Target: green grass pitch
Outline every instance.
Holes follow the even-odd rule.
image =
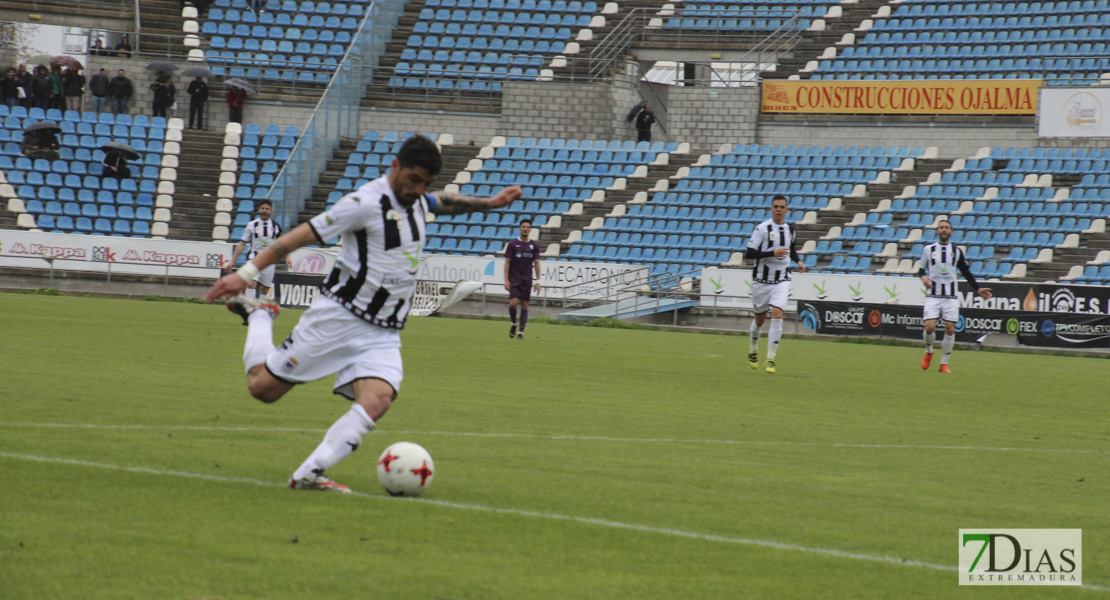
[[[949,376],[919,370],[920,348],[784,339],[775,376],[746,366],[746,337],[534,324],[523,341],[508,339],[506,321],[414,317],[403,335],[406,379],[398,402],[357,452],[328,473],[357,492],[349,497],[288,490],[284,483],[348,403],[330,392],[331,380],[301,386],[271,406],[247,396],[240,360],[245,329],[220,306],[0,293],[0,598],[426,598],[430,599],[705,598],[1110,598],[1110,481],[1106,360],[991,352],[956,352]],[[960,588],[956,568],[959,528],[1083,528],[1084,588]],[[404,439],[424,445],[436,460],[436,480],[420,499],[389,498],[376,482],[375,461],[385,446]],[[275,324],[278,341],[293,327],[299,313],[289,310]]]

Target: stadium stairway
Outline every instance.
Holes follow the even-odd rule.
[[[881,7],[890,4],[885,0],[860,0],[856,3],[842,3],[835,5],[843,11],[841,16],[837,18],[824,19],[826,26],[823,31],[807,31],[795,47],[791,56],[783,58],[779,63],[775,71],[764,71],[761,76],[766,79],[785,79],[792,75],[797,75],[802,79],[810,79],[810,74],[801,71],[811,61],[816,61],[829,47],[844,48],[836,45],[843,40],[846,34],[852,33],[858,35],[855,31],[862,21],[871,18]]]
[[[168,238],[177,240],[212,241],[221,160],[224,146],[222,132],[188,131],[182,139],[177,178]]]
[[[178,38],[183,35],[183,23],[181,3],[177,0],[139,0],[141,43],[141,52],[146,57],[158,56],[183,58],[187,53],[187,49]],[[183,85],[178,91],[177,101],[181,102],[184,91]]]
[[[640,178],[628,178],[624,190],[605,190],[605,199],[599,202],[582,201],[582,212],[578,214],[564,214],[559,216],[560,222],[558,226],[544,225],[541,229],[540,249],[546,251],[549,244],[559,242],[559,255],[566,254],[585,228],[592,226],[598,218],[603,224],[618,206],[624,206],[626,211],[629,203],[635,200],[638,194],[643,194],[649,202],[655,192],[651,191],[658,186],[660,181],[665,181],[673,187],[674,180],[670,179],[685,167],[689,167],[700,157],[695,154],[683,154],[671,153],[668,157],[668,165],[648,165],[647,176]]]

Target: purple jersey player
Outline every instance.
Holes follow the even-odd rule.
[[[530,219],[523,219],[520,224],[520,235],[507,243],[505,251],[505,287],[509,292],[509,313],[512,324],[509,332],[510,338],[523,339],[528,316],[528,308],[532,287],[538,293],[540,289],[540,252],[538,243],[529,240],[532,224]],[[517,324],[517,306],[519,300],[521,308],[519,331]]]

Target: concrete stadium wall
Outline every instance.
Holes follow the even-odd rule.
[[[442,134],[451,133],[454,137],[455,144],[470,144],[481,146],[488,144],[496,132],[501,117],[495,114],[485,115],[470,113],[450,113],[403,110],[363,108],[360,115],[360,127],[364,131],[373,129],[387,131],[430,133]]]
[[[639,94],[632,81],[610,86],[589,84],[512,82],[503,85],[502,115],[497,130],[498,135],[510,136],[579,139],[636,139],[636,129],[625,118],[631,108],[640,101]]]
[[[715,152],[722,144],[751,143],[757,141],[757,123],[760,105],[760,94],[758,88],[671,87],[668,94],[668,108],[670,137],[672,141],[689,142],[693,152]]]

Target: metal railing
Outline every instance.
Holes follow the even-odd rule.
[[[377,64],[404,7],[404,0],[377,0],[369,5],[347,51],[336,70],[291,153],[266,195],[274,204],[274,217],[285,227],[293,226],[331,156],[342,138],[358,138],[362,136],[359,125],[360,103],[373,68]]]

